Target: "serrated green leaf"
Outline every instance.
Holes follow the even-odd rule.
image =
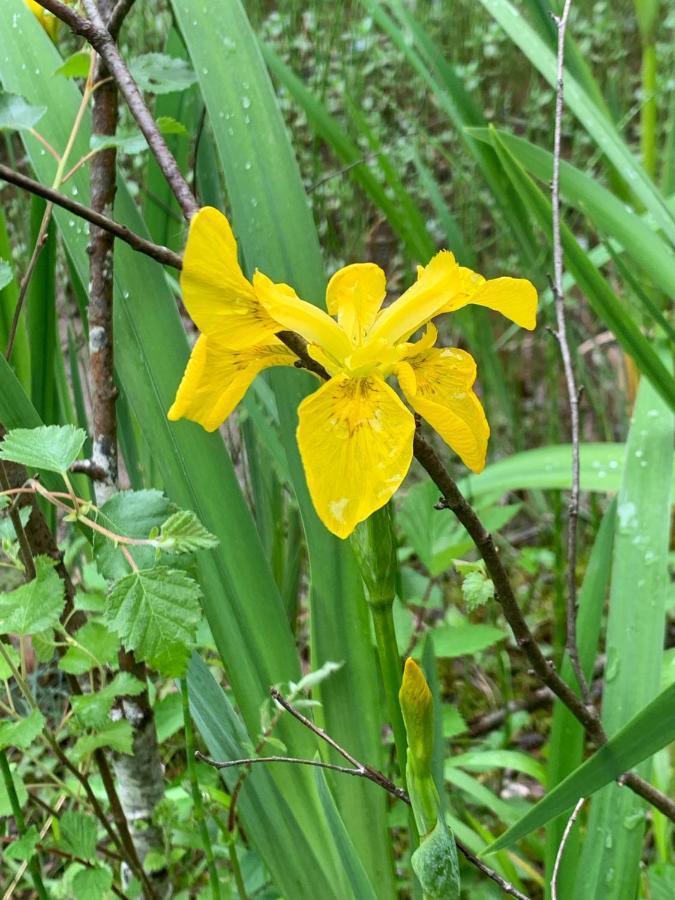
[[[64,474],[77,458],[87,437],[84,431],[71,425],[59,426],[53,425],[29,429],[19,428],[8,431],[0,447],[0,459],[20,463],[31,469],[35,468]]]
[[[86,78],[89,72],[90,62],[91,57],[89,52],[85,50],[81,50],[74,53],[65,60],[54,72],[55,75],[61,75],[68,78],[79,77]]]
[[[159,529],[176,508],[161,491],[154,490],[120,492],[114,495],[101,507],[96,519],[99,523],[117,534],[134,538],[147,538],[153,529]],[[121,553],[109,539],[97,533],[93,539],[93,548],[99,571],[108,580],[120,579],[128,574],[129,566]],[[156,563],[156,550],[152,547],[132,547],[128,548],[140,570],[150,568]]]
[[[116,657],[119,646],[119,638],[101,622],[94,620],[90,620],[75,633],[74,637],[81,646],[70,646],[59,662],[59,668],[70,674],[80,675],[90,670],[96,665],[104,665],[113,662]]]
[[[93,692],[71,697],[71,704],[79,722],[86,728],[97,729],[105,727],[110,722],[109,715],[116,698],[120,696],[137,695],[144,690],[144,683],[129,673],[120,671],[110,683],[100,690]]]
[[[23,97],[5,92],[0,92],[0,130],[17,130],[33,128],[46,112],[46,106],[35,106],[28,103]]]
[[[97,827],[95,818],[90,815],[72,810],[67,810],[59,819],[59,829],[60,835],[59,844],[74,855],[87,860],[92,859],[96,852]]]
[[[184,124],[171,116],[163,115],[156,118],[156,123],[159,129],[162,134],[173,134],[181,136],[188,137],[188,131]]]
[[[9,261],[4,259],[0,258],[0,290],[4,289],[8,285],[13,281],[14,277],[13,267]]]
[[[63,583],[54,569],[54,561],[44,556],[38,556],[35,560],[36,576],[33,580],[0,597],[0,633],[35,634],[56,625],[63,609],[65,600]]]
[[[164,94],[184,90],[194,84],[197,79],[193,70],[185,60],[160,53],[147,53],[132,59],[129,64],[132,75],[143,90],[155,94]]]
[[[148,145],[144,136],[138,130],[127,134],[106,135],[92,134],[90,140],[90,149],[98,151],[113,148],[117,149],[119,152],[133,155],[144,151],[148,149]]]
[[[74,875],[71,882],[73,890],[73,896],[78,897],[87,898],[87,900],[104,900],[108,893],[112,885],[113,878],[112,873],[108,867],[98,863],[94,868],[83,867]]]
[[[13,523],[9,517],[0,520],[0,540],[5,540],[16,541],[17,537],[15,531]],[[31,507],[24,507],[19,510],[19,515],[21,523],[25,529],[31,514]],[[4,497],[0,499],[9,502],[9,498]]]
[[[52,628],[49,628],[32,635],[32,643],[38,663],[47,664],[53,657],[55,652],[54,637],[54,632]]]
[[[12,721],[5,721],[0,724],[0,750],[11,746],[21,750],[28,748],[43,730],[45,722],[44,718],[38,709],[33,709],[28,716]]]
[[[27,861],[33,856],[36,846],[40,840],[40,835],[36,826],[32,824],[24,834],[5,848],[3,852],[6,857],[19,861]]]
[[[132,753],[133,734],[130,722],[125,719],[121,719],[112,723],[104,729],[98,731],[94,734],[86,735],[79,738],[73,748],[73,758],[79,759],[99,748],[108,748],[127,755]]]
[[[468,610],[472,611],[493,599],[495,592],[493,583],[486,572],[483,560],[468,563],[457,559],[454,563],[456,569],[463,575],[462,592]]]
[[[172,515],[162,524],[159,537],[155,539],[157,544],[162,550],[179,553],[183,552],[188,553],[217,546],[219,540],[207,530],[199,521],[195,513],[190,510],[180,510]]]
[[[159,566],[152,569],[135,572],[117,581],[110,590],[105,618],[107,622],[120,637],[124,646],[165,676],[175,676],[184,673],[201,614],[200,598],[201,592],[197,583],[181,571]]]

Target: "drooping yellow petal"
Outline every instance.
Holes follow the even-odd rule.
[[[269,366],[294,365],[297,358],[279,341],[245,349],[233,350],[223,345],[217,337],[201,335],[195,344],[174,402],[168,413],[168,418],[174,421],[184,417],[198,423],[209,432],[217,429],[235,408],[258,373]]]
[[[429,348],[408,357],[401,365],[399,371],[399,382],[410,404],[439,434],[460,457],[467,467],[478,473],[484,468],[490,430],[481,403],[472,389],[476,373],[475,361],[467,352],[454,348]]]
[[[368,341],[382,338],[392,343],[406,338],[436,315],[443,305],[447,303],[449,296],[454,296],[459,287],[459,267],[450,251],[441,251],[433,257],[427,266],[420,270],[418,280],[393,303],[379,314],[368,335]]]
[[[326,305],[329,313],[337,318],[338,324],[348,335],[354,344],[360,344],[376,317],[386,293],[386,275],[380,267],[371,263],[360,263],[347,266],[337,271],[329,281],[326,294]]]
[[[309,342],[317,345],[336,360],[341,361],[351,350],[351,343],[346,334],[326,312],[299,298],[294,290],[289,285],[275,283],[260,271],[256,271],[253,278],[253,284],[257,297],[270,316],[285,329],[298,333]]]
[[[280,328],[270,317],[256,297],[252,286],[241,271],[237,255],[237,245],[227,218],[215,208],[203,207],[191,220],[180,279],[184,305],[193,320],[202,333],[217,336],[220,342],[234,350],[265,343]]]
[[[415,425],[413,416],[390,387],[379,377],[353,378],[340,373],[300,403],[297,437],[312,500],[319,516],[330,531],[345,539],[357,524],[388,501],[402,482],[410,466]]]
[[[462,288],[440,311],[440,313],[450,312],[471,304],[484,306],[500,313],[521,327],[532,331],[536,326],[536,318],[538,299],[537,292],[533,284],[526,279],[519,278],[503,277],[487,280],[471,270],[461,267]]]

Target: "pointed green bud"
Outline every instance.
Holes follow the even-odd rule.
[[[433,698],[423,672],[411,657],[406,660],[399,698],[407,735],[410,763],[415,775],[420,779],[431,777],[431,767],[434,737]]]
[[[396,583],[397,565],[396,542],[390,503],[372,514],[357,526],[350,539],[366,589],[367,601],[376,606],[387,606],[392,604],[396,593]]]

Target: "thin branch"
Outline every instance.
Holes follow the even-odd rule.
[[[558,900],[557,881],[565,847],[574,824],[585,802],[586,798],[582,797],[578,801],[565,827],[556,856],[553,869],[551,881],[551,900]]]
[[[65,209],[91,223],[110,232],[136,250],[163,264],[179,270],[182,268],[182,257],[164,246],[158,245],[139,236],[126,227],[59,192],[0,163],[0,179],[32,194],[42,197],[55,205]]]
[[[95,49],[105,62],[116,82],[171,188],[188,220],[198,211],[198,205],[176,162],[158,128],[144,100],[143,95],[117,49],[115,41],[106,27],[93,0],[83,0],[89,18],[85,18],[60,0],[38,0],[39,5],[50,12],[71,28],[73,32],[83,37]]]
[[[116,41],[120,30],[126,18],[134,4],[136,0],[117,0],[117,2],[112,10],[108,23],[108,30],[112,38]]]
[[[560,199],[560,167],[562,124],[564,108],[564,56],[565,36],[572,0],[565,0],[561,17],[556,17],[557,37],[557,67],[552,186],[552,233],[554,276],[553,290],[557,327],[556,337],[560,348],[569,403],[572,445],[572,484],[568,511],[567,556],[566,650],[584,702],[588,704],[589,688],[579,658],[577,638],[577,598],[576,569],[580,482],[580,458],[579,397],[567,334],[564,295],[564,261],[561,234]]]

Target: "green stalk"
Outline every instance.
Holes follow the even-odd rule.
[[[656,98],[657,86],[657,67],[656,48],[653,42],[643,43],[642,58],[642,90],[643,102],[641,110],[641,156],[644,169],[650,178],[655,179],[657,167],[657,102]]]
[[[221,900],[220,887],[215,859],[206,820],[202,796],[199,784],[194,755],[194,737],[190,710],[187,678],[180,678],[185,735],[185,744],[188,775],[194,804],[195,816],[201,837],[208,868],[213,900]]]
[[[27,829],[17,794],[5,750],[0,750],[0,768],[15,819],[19,834],[23,836]],[[35,853],[27,863],[38,897],[42,900],[49,900],[49,896],[44,886],[41,875],[39,858]]]
[[[400,775],[405,785],[407,743],[404,725],[398,698],[402,674],[401,664],[396,637],[393,613],[393,595],[389,603],[369,603],[373,622],[379,661],[383,682],[387,712],[393,732]]]

